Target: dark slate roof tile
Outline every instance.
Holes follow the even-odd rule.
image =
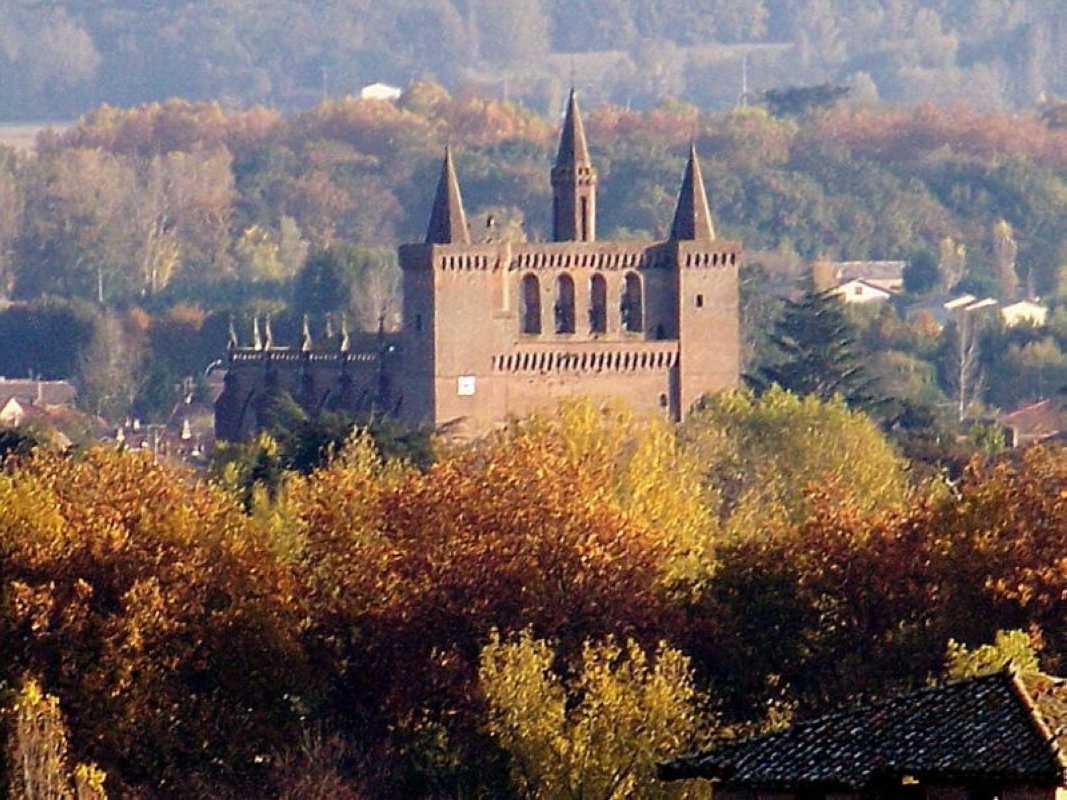
[[[1062,783],[1067,763],[1060,754],[1067,751],[1067,686],[1064,681],[1046,676],[1015,677],[1007,671],[922,690],[795,725],[787,730],[718,747],[706,753],[681,758],[661,766],[661,775],[668,779],[701,777],[721,780],[732,785],[770,787],[817,785],[864,788],[886,777],[903,776],[994,778],[1052,784]]]

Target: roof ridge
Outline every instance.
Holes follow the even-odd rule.
[[[1044,714],[1022,679],[1023,671],[1014,669],[1010,662],[1006,666],[1004,672],[1009,678],[1011,688],[1018,694],[1031,720],[1046,743],[1051,749],[1054,759],[1058,762],[1063,775],[1067,777],[1067,757],[1059,743],[1059,732],[1053,729],[1046,719]],[[1038,670],[1034,670],[1024,674],[1031,674],[1038,675],[1056,685],[1067,685],[1067,680],[1056,676],[1049,675]],[[1066,724],[1063,729],[1067,730]]]

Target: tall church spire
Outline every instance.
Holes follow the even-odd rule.
[[[470,244],[470,236],[450,147],[446,147],[443,163],[426,237],[426,244]]]
[[[571,88],[555,164],[555,168],[573,168],[579,166],[591,167],[591,163],[584,128],[578,106],[575,89]]]
[[[689,158],[679,196],[670,236],[674,240],[712,240],[716,238],[695,144],[691,144]]]
[[[553,237],[555,241],[594,241],[596,225],[596,191],[597,175],[590,158],[584,129],[574,88],[570,94],[556,159],[551,175],[553,191]]]

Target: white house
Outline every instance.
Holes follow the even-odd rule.
[[[5,427],[18,427],[26,417],[26,411],[15,397],[9,397],[0,409],[0,426]]]
[[[872,281],[861,279],[853,279],[837,286],[831,293],[841,298],[843,302],[850,304],[862,304],[874,302],[883,302],[895,296],[898,292]]]
[[[1048,314],[1048,308],[1040,303],[1029,300],[1024,300],[1002,307],[1001,313],[1007,327],[1012,327],[1024,323],[1032,324],[1039,327],[1045,325]]]
[[[379,100],[394,101],[399,99],[403,93],[401,88],[380,82],[377,82],[363,87],[360,91],[360,99],[367,100]]]

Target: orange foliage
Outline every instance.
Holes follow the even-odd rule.
[[[160,788],[187,780],[199,770],[216,771],[219,758],[236,774],[252,772],[255,757],[279,745],[294,720],[286,691],[307,694],[311,686],[295,637],[300,618],[293,585],[278,567],[270,549],[232,498],[138,456],[97,449],[77,460],[39,452],[13,476],[0,476],[0,641],[5,642],[1,676],[10,686],[13,676],[32,671],[58,699],[71,721],[73,749],[130,782]]]
[[[910,161],[920,159],[941,148],[985,159],[1008,155],[1025,156],[1040,164],[1059,169],[1067,168],[1067,131],[1050,127],[1037,116],[982,112],[967,107],[941,108],[931,104],[924,104],[912,109],[839,106],[825,113],[802,133],[803,140],[813,143],[829,140],[850,147],[857,156],[878,159]]]
[[[499,438],[486,448],[458,452],[425,472],[393,469],[384,480],[365,456],[346,458],[290,488],[290,502],[304,541],[301,563],[317,622],[316,638],[333,649],[344,704],[387,709],[395,720],[417,709],[448,714],[470,709],[479,653],[494,628],[506,633],[530,627],[538,636],[559,640],[566,654],[577,652],[585,640],[615,634],[653,644],[672,628],[672,612],[659,578],[667,546],[651,531],[633,521],[610,498],[594,467],[551,447],[546,437]]]
[[[225,146],[232,151],[240,151],[260,143],[275,133],[282,124],[282,116],[275,110],[257,107],[244,111],[226,111],[217,103],[172,99],[162,103],[152,103],[129,109],[120,109],[105,105],[93,110],[52,144],[62,147],[100,148],[114,153],[145,156],[175,151],[210,150]]]
[[[812,492],[813,515],[802,524],[763,533],[722,552],[723,565],[688,636],[706,664],[750,700],[761,690],[760,681],[768,674],[780,674],[808,706],[829,706],[857,694],[882,692],[893,683],[921,681],[940,672],[942,656],[950,638],[972,643],[991,641],[997,630],[1036,627],[1046,635],[1048,667],[1067,656],[1067,564],[1062,537],[1067,528],[1067,465],[1061,449],[1034,448],[1018,459],[991,466],[972,464],[959,487],[959,496],[933,497],[899,513],[870,516],[843,502],[833,488]],[[752,618],[767,622],[753,627]]]

